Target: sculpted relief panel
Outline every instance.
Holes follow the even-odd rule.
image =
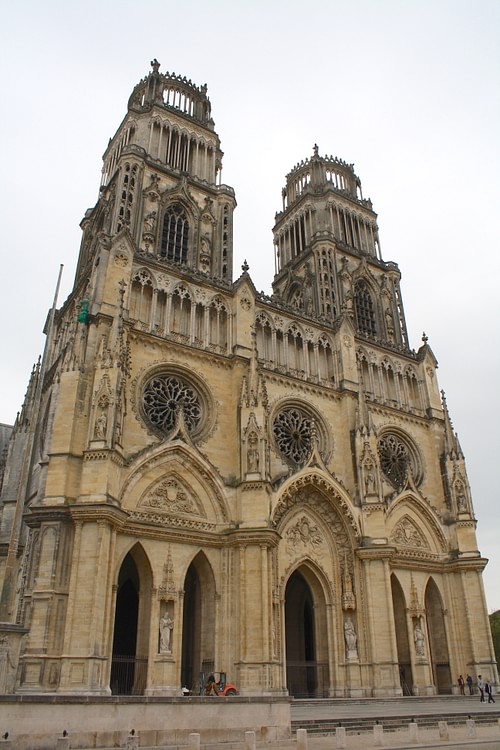
[[[397,523],[390,537],[390,541],[399,546],[423,549],[430,549],[429,543],[425,538],[423,534],[413,521],[407,516],[405,516]]]
[[[284,535],[286,542],[286,550],[288,557],[293,558],[301,557],[305,554],[317,557],[327,553],[327,548],[322,534],[317,525],[305,515],[303,515],[289,526]]]
[[[149,508],[156,511],[160,510],[173,514],[185,514],[196,515],[205,517],[206,515],[200,502],[193,492],[189,489],[176,476],[170,476],[165,478],[148,490],[141,500],[139,506],[144,509]]]

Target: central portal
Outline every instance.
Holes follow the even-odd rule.
[[[326,611],[323,593],[316,577],[313,577],[310,570],[303,568],[294,572],[287,583],[285,594],[286,663],[288,694],[297,698],[312,698],[328,696],[328,676],[326,618]],[[311,579],[312,587],[306,578]]]

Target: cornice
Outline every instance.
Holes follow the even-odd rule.
[[[395,547],[384,545],[379,546],[365,547],[360,547],[355,550],[355,554],[361,561],[384,560],[392,560],[396,552]]]
[[[83,503],[72,505],[69,510],[72,519],[75,523],[84,522],[91,522],[95,523],[102,522],[106,522],[122,530],[127,520],[128,516],[127,512],[118,507],[108,504],[100,503],[92,504]]]
[[[267,382],[271,382],[279,386],[284,385],[290,386],[291,384],[296,390],[305,391],[313,395],[322,396],[327,393],[329,398],[340,401],[345,393],[351,393],[347,391],[339,391],[335,385],[330,386],[314,383],[308,380],[303,380],[291,374],[283,373],[277,373],[275,369],[268,369],[264,363],[259,363]]]
[[[430,428],[431,424],[431,421],[428,416],[424,415],[422,416],[410,413],[400,408],[382,404],[371,400],[367,400],[366,403],[369,410],[385,417],[389,414],[393,415],[397,415],[400,420],[404,422],[411,423]]]
[[[29,510],[23,515],[23,519],[27,526],[32,527],[37,527],[43,522],[67,522],[71,519],[70,508],[67,506],[50,506],[39,505],[35,506],[31,506]]]
[[[224,354],[207,350],[202,346],[197,346],[191,342],[185,343],[176,340],[173,336],[167,335],[158,335],[149,331],[142,331],[134,328],[130,321],[127,321],[130,341],[136,344],[145,339],[153,339],[158,346],[162,348],[166,348],[177,353],[184,360],[188,358],[195,360],[199,360],[201,356],[205,360],[209,361],[215,366],[229,370],[232,369],[235,358],[231,352]]]
[[[226,536],[228,543],[232,546],[243,547],[247,545],[255,546],[256,545],[264,545],[262,546],[277,548],[281,539],[281,535],[275,530],[271,528],[248,528],[246,529],[236,528],[226,532]]]

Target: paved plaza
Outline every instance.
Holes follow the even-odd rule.
[[[424,748],[460,748],[464,750],[475,750],[480,747],[500,750],[500,703],[480,703],[478,695],[462,697],[412,698],[381,700],[375,699],[357,700],[343,699],[311,701],[294,701],[290,707],[294,731],[301,727],[307,730],[306,744],[308,750],[331,750],[342,746],[350,750],[365,750],[378,747],[399,749]],[[410,722],[417,724],[416,740],[410,729]],[[383,730],[373,728],[377,721]],[[295,744],[298,750],[301,743],[300,738]],[[338,736],[334,725],[339,726]],[[329,734],[321,734],[322,729]],[[345,735],[345,745],[341,740]]]

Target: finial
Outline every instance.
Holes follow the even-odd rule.
[[[160,64],[156,58],[154,58],[150,63],[153,69],[153,73],[155,73],[155,74],[159,72],[159,68],[161,64]]]
[[[318,156],[318,145],[316,144],[315,143],[313,149],[314,153],[314,156]]]
[[[422,335],[422,339],[421,339],[424,343],[425,345],[428,341],[428,337],[424,331]]]
[[[241,267],[244,272],[247,272],[249,270],[249,266],[246,259],[245,258],[243,265]]]

